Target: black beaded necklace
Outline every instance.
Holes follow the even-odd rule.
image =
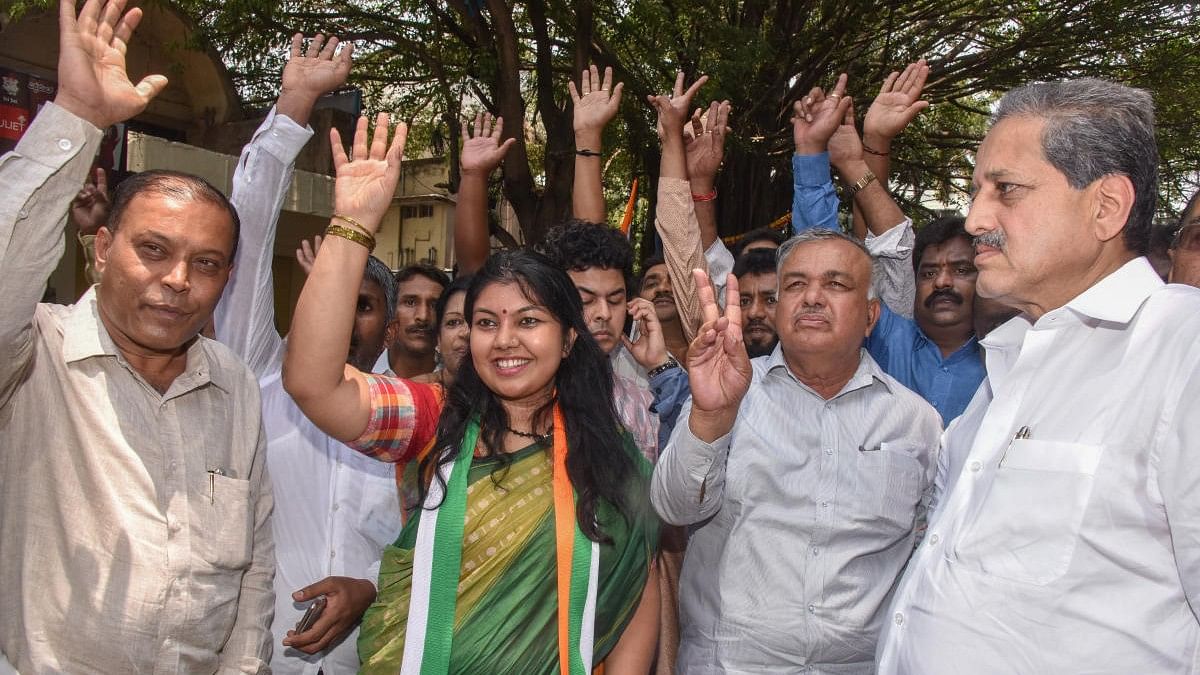
[[[514,429],[510,426],[506,426],[506,430],[511,433],[520,437],[527,438],[538,442],[545,443],[549,442],[551,440],[553,432],[553,426],[544,434],[538,434],[530,432],[525,432]]]

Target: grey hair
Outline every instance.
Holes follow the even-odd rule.
[[[782,269],[787,259],[798,245],[817,241],[840,240],[851,244],[865,255],[869,263],[870,272],[867,297],[872,300],[877,297],[875,282],[876,275],[874,258],[863,242],[838,230],[819,228],[814,228],[803,231],[787,240],[779,247],[776,258],[776,268],[778,280],[782,280]]]
[[[398,285],[392,272],[385,263],[373,256],[368,256],[364,277],[378,285],[384,294],[386,303],[386,323],[390,323],[393,319],[395,314],[398,292]]]
[[[1157,201],[1158,157],[1154,131],[1155,117],[1153,99],[1147,91],[1094,78],[1082,78],[1074,80],[1031,84],[1009,91],[999,102],[991,120],[992,126],[1008,117],[1030,117],[1044,120],[1041,145],[1045,159],[1063,174],[1073,189],[1080,190],[1106,175],[1125,175],[1132,183],[1136,197],[1122,233],[1126,247],[1137,255],[1144,255],[1148,250],[1152,223]]]

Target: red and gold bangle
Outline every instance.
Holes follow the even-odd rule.
[[[709,193],[701,194],[692,193],[692,198],[694,202],[709,202],[714,200],[717,196],[717,189],[714,187]]]

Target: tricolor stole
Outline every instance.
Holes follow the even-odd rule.
[[[437,467],[441,480],[430,481],[415,547],[411,594],[401,675],[446,675],[449,671],[457,594],[460,577],[469,472],[480,431],[478,414],[474,414],[469,421],[458,456],[451,462]],[[556,404],[554,410],[552,486],[555,526],[558,600],[558,643],[561,675],[587,675],[592,668],[599,567],[599,544],[587,539],[578,526],[576,516],[577,495],[570,483],[566,467],[567,448],[565,424],[560,407]]]

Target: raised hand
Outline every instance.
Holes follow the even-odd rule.
[[[465,139],[460,156],[460,169],[463,174],[478,174],[486,177],[500,164],[508,151],[516,142],[516,138],[510,138],[502,142],[504,121],[502,117],[495,117],[494,122],[490,113],[478,113],[474,120],[473,128],[464,122],[463,127]]]
[[[373,140],[368,132],[367,118],[363,116],[358,119],[351,156],[347,157],[339,133],[335,126],[330,132],[333,161],[335,169],[334,200],[334,213],[349,217],[361,224],[373,235],[378,229],[384,215],[391,204],[400,175],[401,160],[407,136],[407,126],[404,122],[397,123],[392,143],[388,146],[389,115],[381,112],[376,119],[376,126]]]
[[[889,143],[923,110],[929,106],[928,101],[919,100],[929,73],[929,67],[923,59],[907,66],[902,73],[894,72],[889,74],[877,96],[869,108],[864,119],[864,135],[876,139],[882,143]],[[881,153],[887,148],[880,148]]]
[[[713,102],[710,105],[707,115],[702,117],[699,107],[693,114],[691,123],[685,131],[685,145],[687,169],[691,181],[708,185],[712,184],[723,160],[724,143],[729,130],[728,123],[731,107],[728,101]]]
[[[718,307],[713,286],[706,273],[694,269],[693,274],[697,286],[702,313],[704,320],[688,350],[687,362],[694,412],[729,415],[735,413],[751,383],[752,367],[743,341],[741,311],[737,278],[730,273],[726,289],[726,305],[723,315]]]
[[[796,153],[802,155],[818,154],[825,151],[830,138],[843,120],[846,110],[850,105],[850,99],[845,95],[847,79],[847,75],[843,73],[838,78],[833,91],[827,95],[820,87],[814,87],[808,95],[794,104],[794,114],[792,118],[793,136]]]
[[[101,168],[97,168],[88,181],[72,201],[70,207],[70,214],[78,229],[80,235],[95,235],[100,228],[106,224],[110,208],[110,198],[108,193],[106,172]]]
[[[313,237],[311,246],[308,239],[302,239],[300,247],[296,249],[295,256],[297,261],[305,275],[310,274],[323,239],[322,235],[317,235]]]
[[[855,122],[853,105],[851,104],[845,112],[842,122],[837,128],[828,143],[828,149],[830,156],[830,163],[836,168],[842,169],[855,162],[861,162],[863,158],[863,144],[857,133]]]
[[[691,102],[698,91],[708,80],[707,75],[702,75],[688,88],[684,90],[684,74],[681,70],[677,75],[671,95],[648,95],[647,100],[655,109],[658,114],[658,131],[661,138],[681,136],[691,108]]]
[[[139,115],[152,99],[166,87],[167,79],[161,75],[149,75],[135,85],[128,78],[125,57],[128,43],[142,16],[142,11],[136,7],[124,13],[125,0],[87,0],[77,17],[75,11],[75,0],[60,0],[60,51],[58,65],[58,89],[54,103],[101,129]]]
[[[637,363],[648,371],[662,365],[668,360],[668,352],[660,323],[652,302],[641,298],[634,298],[628,304],[628,312],[634,320],[639,321],[639,335],[637,341],[632,341],[626,336],[622,335],[622,341]]]
[[[337,89],[345,84],[352,65],[353,44],[346,44],[338,51],[339,39],[331,36],[326,42],[325,36],[319,33],[312,38],[306,51],[303,44],[304,36],[298,32],[292,37],[288,61],[283,70],[281,84],[281,99],[291,95],[299,96],[309,101],[309,106],[318,98]]]
[[[617,113],[623,89],[623,83],[612,84],[613,76],[611,67],[605,68],[602,80],[596,66],[592,65],[588,70],[582,71],[578,89],[573,81],[567,83],[573,103],[573,126],[576,133],[587,132],[599,133]]]

